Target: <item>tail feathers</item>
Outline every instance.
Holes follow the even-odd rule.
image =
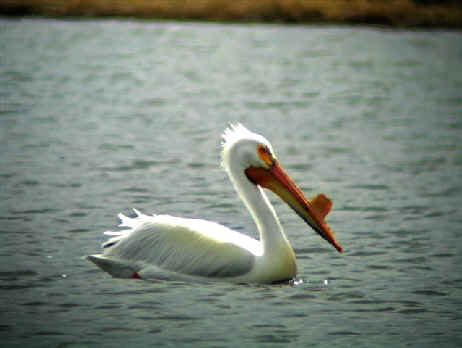
[[[138,210],[133,208],[133,212],[137,215],[133,218],[128,217],[121,213],[118,214],[118,216],[121,221],[120,227],[128,227],[132,229],[136,228],[139,225],[147,219],[154,217],[152,216],[151,216],[143,214],[139,211]]]
[[[119,227],[128,227],[132,228],[136,223],[136,218],[137,217],[133,218],[128,217],[121,213],[119,213],[118,216],[121,221],[121,222],[119,225]],[[138,217],[138,214],[137,215]]]
[[[103,232],[104,235],[115,236],[119,236],[123,234],[125,232],[123,231],[107,231]]]
[[[120,240],[131,233],[140,225],[153,217],[148,215],[143,214],[138,210],[133,208],[133,210],[136,215],[134,218],[128,217],[121,213],[117,214],[121,222],[118,227],[127,227],[129,228],[124,230],[118,231],[105,231],[103,235],[114,236],[114,237],[103,243],[101,247],[106,248],[113,246]]]

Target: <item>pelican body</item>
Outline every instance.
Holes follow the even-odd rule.
[[[120,214],[121,226],[128,229],[115,232],[108,231],[104,234],[114,236],[103,244],[103,254],[89,255],[88,259],[113,276],[125,278],[152,278],[160,269],[188,276],[221,279],[238,282],[267,283],[289,280],[295,277],[297,270],[295,254],[285,234],[273,207],[262,189],[269,189],[285,202],[316,232],[340,252],[343,250],[324,219],[331,209],[332,202],[322,193],[308,200],[291,178],[287,175],[278,160],[270,143],[262,136],[250,131],[240,124],[229,126],[223,133],[222,152],[222,164],[240,197],[252,216],[259,233],[259,241],[214,222],[198,219],[181,218],[168,215],[145,215],[134,209],[136,215],[133,219]]]

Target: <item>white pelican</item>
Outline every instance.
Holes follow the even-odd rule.
[[[253,133],[239,123],[226,129],[223,135],[222,164],[227,172],[238,194],[253,217],[261,239],[256,240],[214,222],[197,219],[180,218],[167,215],[145,215],[135,210],[136,218],[129,218],[120,213],[121,225],[130,228],[117,232],[105,232],[105,234],[115,236],[103,244],[104,253],[87,257],[105,271],[116,277],[147,278],[160,269],[197,277],[218,278],[240,282],[269,283],[293,279],[296,274],[296,258],[272,205],[261,188],[270,189],[290,206],[306,223],[340,252],[342,248],[324,220],[331,207],[331,201],[323,194],[317,195],[309,201],[288,175],[283,170],[270,144],[263,136]]]

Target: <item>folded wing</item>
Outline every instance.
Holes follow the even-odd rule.
[[[257,241],[233,231],[219,224],[203,220],[178,218],[166,215],[148,216],[137,213],[138,215],[134,220],[121,215],[122,223],[130,229],[111,239],[103,245],[105,248],[104,252],[100,257],[103,262],[116,262],[137,272],[141,271],[146,267],[154,265],[162,269],[190,275],[208,277],[236,277],[249,272],[252,268],[259,245]],[[90,259],[101,267],[95,260]]]

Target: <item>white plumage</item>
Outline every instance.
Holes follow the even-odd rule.
[[[198,219],[188,219],[165,215],[145,215],[134,209],[136,217],[132,218],[119,214],[121,222],[120,226],[129,228],[116,232],[104,232],[113,237],[103,244],[104,253],[87,257],[112,276],[141,278],[150,277],[160,269],[192,276],[224,279],[243,282],[275,282],[293,278],[296,274],[295,254],[283,231],[282,227],[273,208],[262,189],[267,188],[275,192],[324,238],[340,251],[342,250],[324,220],[330,208],[330,201],[323,195],[316,196],[310,203],[291,180],[283,171],[276,158],[269,142],[262,136],[251,132],[241,125],[237,124],[226,129],[223,135],[222,165],[227,172],[237,191],[256,223],[260,236],[260,240],[256,240],[244,234],[239,233],[217,223]]]

